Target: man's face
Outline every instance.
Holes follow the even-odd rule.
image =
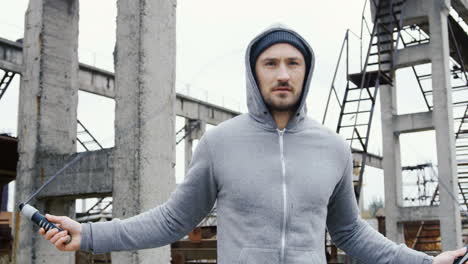
[[[305,71],[306,67],[303,55],[298,49],[289,44],[284,43],[280,43],[271,46],[261,53],[256,62],[255,69],[259,88],[265,102],[271,111],[276,111],[280,112],[289,111],[294,111],[301,95],[302,90],[305,77]]]

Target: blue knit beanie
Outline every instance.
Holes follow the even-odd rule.
[[[252,71],[256,80],[255,65],[257,60],[261,53],[272,45],[280,43],[286,43],[291,45],[298,49],[302,54],[304,58],[306,65],[306,73],[309,71],[310,67],[311,56],[310,52],[302,40],[291,32],[282,30],[274,31],[267,34],[260,39],[251,47],[250,56],[250,62]]]

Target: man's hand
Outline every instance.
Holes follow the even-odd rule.
[[[440,254],[434,258],[433,263],[434,264],[453,264],[456,258],[463,256],[466,252],[466,248],[464,246],[463,248],[453,251],[447,251]],[[462,264],[464,263],[459,263]]]
[[[57,216],[46,214],[45,217],[51,222],[65,230],[60,232],[55,228],[51,229],[46,233],[42,227],[39,231],[40,234],[44,236],[44,238],[50,241],[58,249],[62,251],[75,251],[80,248],[81,238],[81,231],[82,229],[81,224],[65,216]],[[69,244],[65,244],[68,238],[68,233],[72,235],[72,239]]]

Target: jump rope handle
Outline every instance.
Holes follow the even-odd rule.
[[[20,204],[19,208],[22,214],[37,225],[45,230],[46,232],[54,228],[58,229],[60,233],[63,229],[48,221],[46,217],[44,215],[40,214],[38,210],[30,205],[26,204]],[[68,234],[68,238],[65,244],[67,244],[71,242],[72,238],[70,234]]]
[[[465,247],[467,250],[464,256],[462,256],[456,259],[453,264],[464,264],[467,260],[468,262],[468,246],[465,246]]]

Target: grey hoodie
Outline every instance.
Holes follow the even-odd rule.
[[[324,241],[327,228],[335,244],[348,254],[366,263],[399,264],[432,264],[432,258],[426,255],[396,244],[381,235],[361,220],[354,195],[352,176],[353,167],[349,145],[339,136],[307,117],[305,100],[308,93],[315,61],[312,49],[302,37],[293,31],[282,28],[271,28],[255,38],[248,47],[245,61],[247,77],[247,96],[249,112],[225,122],[205,133],[196,149],[184,182],[178,186],[166,203],[142,214],[123,220],[115,219],[111,222],[83,224],[81,249],[101,253],[111,251],[130,250],[163,246],[181,238],[194,228],[210,210],[217,199],[218,247],[218,263],[223,264],[326,264]],[[300,103],[295,115],[284,130],[279,131],[261,96],[250,67],[250,48],[261,36],[275,30],[287,30],[298,36],[310,50],[312,59]]]

